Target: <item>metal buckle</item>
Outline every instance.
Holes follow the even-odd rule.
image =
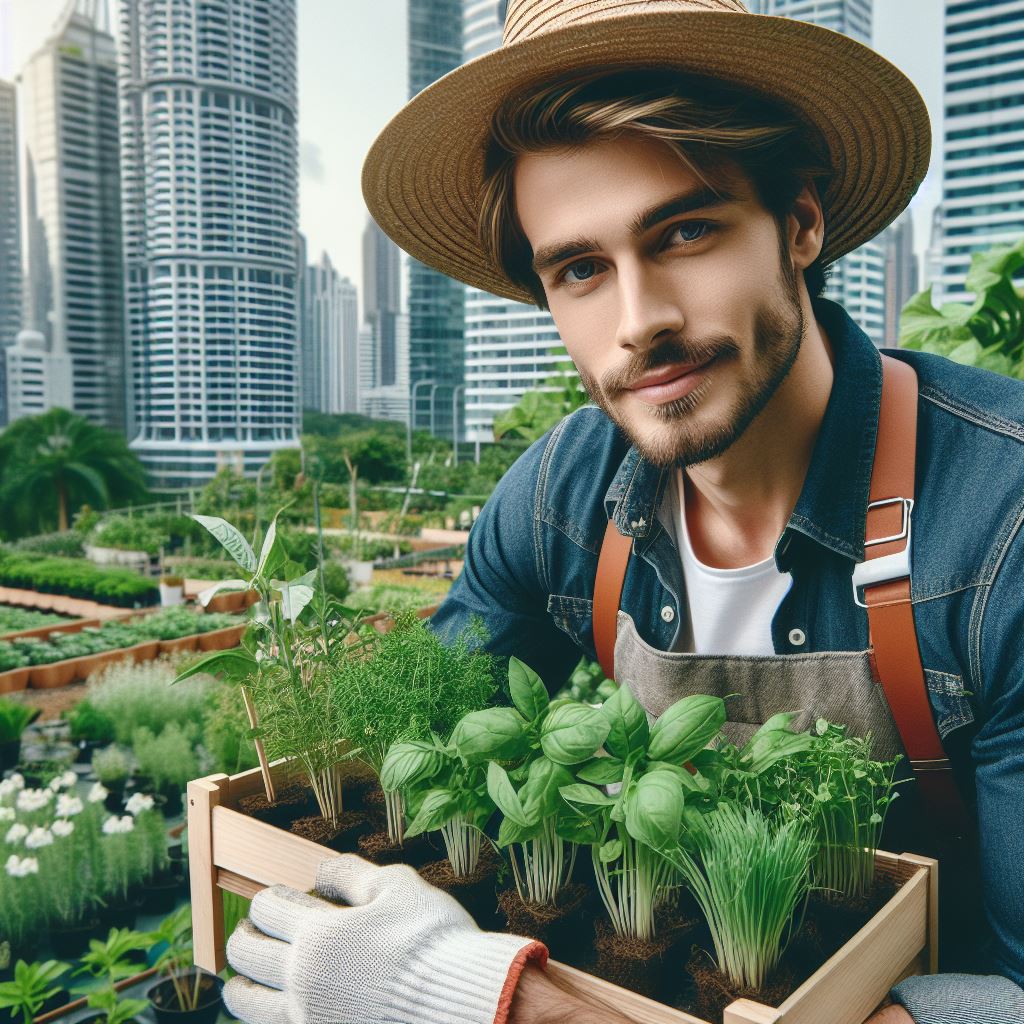
[[[876,558],[863,560],[855,565],[852,576],[853,599],[856,604],[864,608],[868,607],[861,599],[860,592],[864,587],[887,581],[909,577],[910,573],[911,517],[914,500],[901,497],[893,497],[869,503],[868,510],[898,503],[902,505],[901,528],[899,532],[891,536],[865,541],[865,548],[906,538],[906,544],[901,550]]]

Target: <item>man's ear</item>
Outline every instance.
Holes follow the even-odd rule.
[[[810,266],[819,255],[823,246],[825,227],[822,205],[816,185],[812,180],[808,180],[794,200],[787,221],[789,250],[796,270],[800,271]]]

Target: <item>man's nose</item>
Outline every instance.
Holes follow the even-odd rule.
[[[681,332],[685,322],[677,289],[667,277],[655,268],[644,266],[637,262],[629,262],[617,268],[619,311],[617,342],[620,347],[641,350],[649,348],[665,333],[674,334]]]

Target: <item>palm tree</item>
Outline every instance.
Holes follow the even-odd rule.
[[[54,408],[41,415],[18,420],[0,434],[0,506],[4,511],[4,532],[16,536],[56,528],[65,532],[69,525],[69,514],[87,503],[100,509],[145,498],[147,491],[144,470],[136,455],[130,451],[123,437],[63,408]]]

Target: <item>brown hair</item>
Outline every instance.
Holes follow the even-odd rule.
[[[517,155],[631,133],[666,141],[689,169],[713,188],[703,175],[720,169],[731,160],[750,180],[760,200],[778,222],[781,236],[785,217],[806,181],[813,181],[823,196],[831,170],[823,141],[779,103],[713,79],[705,79],[664,68],[632,68],[610,72],[606,69],[569,75],[507,99],[494,115],[485,160],[482,204],[477,228],[484,250],[515,284],[529,291],[540,308],[548,308],[543,286],[531,267],[532,251],[515,212],[512,173]],[[815,298],[825,289],[826,273],[820,257],[803,271],[808,293]]]

